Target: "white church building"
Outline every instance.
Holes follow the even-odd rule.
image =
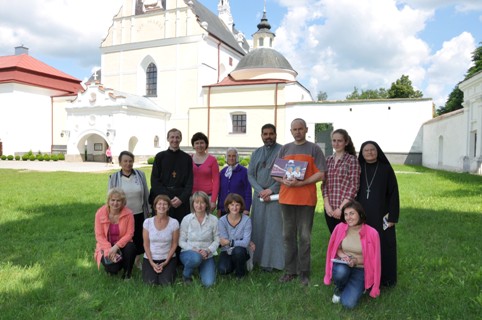
[[[65,146],[68,161],[104,161],[106,148],[110,146],[114,157],[125,149],[133,152],[139,162],[167,148],[166,132],[175,126],[183,132],[182,148],[190,151],[190,137],[199,130],[209,135],[211,151],[220,153],[228,147],[237,147],[247,153],[260,145],[260,127],[266,123],[276,124],[278,131],[278,142],[284,144],[293,140],[289,131],[291,121],[298,117],[306,119],[309,128],[308,139],[321,145],[327,154],[331,153],[329,133],[322,138],[315,134],[316,124],[328,124],[332,129],[343,128],[349,131],[357,149],[366,140],[377,141],[393,162],[397,163],[422,164],[427,146],[434,143],[427,139],[424,129],[433,116],[433,104],[431,99],[405,99],[315,102],[309,90],[296,80],[297,74],[285,57],[274,49],[275,34],[271,31],[265,11],[251,42],[235,28],[228,0],[219,0],[217,16],[196,0],[169,0],[155,1],[125,0],[101,44],[101,69],[93,75],[83,90],[52,96],[52,105],[60,116],[52,130],[48,146]],[[26,146],[12,151],[19,153],[38,148]]]

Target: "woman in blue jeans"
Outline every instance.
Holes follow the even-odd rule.
[[[335,291],[331,301],[334,303],[341,303],[345,307],[350,309],[355,307],[364,291],[370,289],[370,296],[374,298],[380,294],[381,259],[380,252],[380,242],[378,232],[373,228],[365,224],[366,216],[363,208],[360,203],[354,201],[350,201],[342,208],[341,223],[336,226],[331,236],[327,251],[324,284],[330,285],[332,278],[335,285]]]
[[[218,270],[221,275],[229,274],[234,271],[237,278],[243,278],[247,272],[246,263],[249,258],[248,247],[250,243],[252,227],[251,220],[247,215],[243,214],[245,207],[244,199],[238,194],[231,193],[226,196],[224,206],[227,213],[219,219],[218,226],[221,249],[218,265]]]
[[[197,191],[191,197],[190,201],[192,213],[185,216],[181,222],[179,246],[181,247],[180,260],[184,266],[183,273],[183,279],[186,284],[192,283],[192,276],[195,270],[198,269],[200,278],[202,283],[205,287],[209,287],[214,284],[216,277],[216,269],[214,260],[214,256],[219,245],[218,226],[218,219],[213,215],[209,214],[210,206],[210,201],[209,197],[205,192]]]

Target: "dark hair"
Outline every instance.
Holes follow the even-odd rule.
[[[273,130],[276,135],[276,127],[272,124],[268,123],[268,124],[263,125],[261,129],[261,133],[264,133],[262,132],[266,129],[273,129]]]
[[[208,148],[209,144],[208,138],[205,134],[201,132],[197,132],[192,136],[191,143],[191,144],[194,148],[194,143],[199,140],[203,140],[206,144],[206,149]]]
[[[348,142],[346,146],[345,147],[345,151],[350,154],[356,156],[356,153],[354,145],[351,138],[346,130],[342,129],[338,129],[332,132],[332,136],[337,133],[342,135],[345,141]]]
[[[166,195],[162,194],[155,197],[157,198],[154,199],[152,207],[154,215],[158,214],[157,213],[156,210],[156,206],[159,201],[164,201],[168,203],[168,208],[171,208],[172,204],[170,198]]]
[[[366,216],[365,211],[362,205],[358,202],[354,200],[350,201],[344,205],[342,209],[342,213],[340,219],[342,222],[346,223],[345,217],[344,216],[345,210],[349,208],[353,209],[359,214],[359,218],[358,225],[364,224],[366,220]]]
[[[135,156],[134,158],[134,154],[129,151],[122,151],[119,156],[118,158],[119,164],[121,161],[123,156],[127,156],[131,157],[134,162]]]
[[[226,198],[224,202],[224,206],[225,212],[229,213],[229,210],[228,206],[233,202],[240,203],[241,205],[240,212],[242,213],[245,209],[245,202],[241,195],[234,193],[229,193]]]
[[[166,139],[170,139],[169,138],[170,133],[174,132],[178,132],[180,135],[181,140],[182,138],[182,133],[179,129],[174,128],[170,129],[167,133],[167,135]]]

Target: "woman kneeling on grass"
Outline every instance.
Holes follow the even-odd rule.
[[[173,284],[176,276],[176,272],[177,260],[175,255],[179,239],[179,224],[177,220],[168,216],[169,209],[171,206],[171,201],[167,195],[158,195],[154,200],[153,205],[153,209],[156,215],[154,217],[146,219],[143,224],[143,241],[145,250],[142,271],[143,278],[144,282],[149,284],[166,285]]]
[[[95,225],[96,249],[94,255],[99,268],[102,262],[107,273],[115,276],[121,269],[125,269],[122,278],[126,279],[130,279],[136,254],[136,249],[132,240],[134,232],[134,220],[132,211],[126,207],[126,196],[123,190],[118,188],[109,189],[107,200],[107,204],[98,209],[95,216]]]
[[[243,198],[239,195],[234,193],[229,193],[225,200],[224,206],[227,213],[219,219],[218,226],[221,249],[218,265],[218,270],[221,275],[229,274],[234,271],[237,278],[241,278],[245,276],[247,270],[246,263],[249,259],[249,254],[247,248],[250,243],[252,227],[251,220],[247,215],[243,214],[245,207]]]
[[[373,228],[365,224],[366,216],[363,208],[357,201],[350,201],[342,208],[341,223],[336,226],[331,236],[327,251],[324,282],[326,285],[330,284],[332,277],[335,285],[335,291],[332,300],[333,303],[340,303],[345,307],[350,309],[355,307],[364,291],[370,289],[370,296],[374,298],[380,294],[381,259],[380,252],[380,242],[378,232]]]
[[[191,208],[192,212],[184,217],[181,223],[179,245],[182,249],[180,255],[180,260],[184,266],[183,273],[183,279],[186,284],[192,283],[192,275],[195,269],[198,269],[202,284],[206,287],[212,286],[215,282],[216,276],[214,257],[217,253],[217,248],[219,247],[218,224],[218,219],[213,215],[209,214],[210,206],[210,201],[209,197],[205,192],[197,191],[191,197]]]

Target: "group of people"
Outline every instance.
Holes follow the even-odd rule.
[[[396,249],[395,224],[398,220],[399,206],[397,182],[392,167],[377,143],[369,141],[362,144],[358,160],[350,137],[344,129],[335,130],[332,135],[332,145],[335,153],[326,159],[319,145],[306,140],[308,128],[304,120],[299,118],[292,121],[290,130],[294,141],[283,146],[276,142],[276,127],[269,123],[261,128],[262,146],[253,152],[248,169],[239,164],[239,156],[236,148],[228,148],[226,155],[227,165],[220,172],[216,158],[208,153],[209,142],[207,136],[200,132],[193,135],[191,143],[195,152],[190,155],[181,150],[182,132],[172,128],[166,136],[170,148],[155,155],[151,177],[151,189],[148,190],[144,172],[133,169],[134,155],[124,150],[119,157],[120,171],[110,176],[107,203],[97,211],[95,222],[97,245],[95,255],[98,265],[103,264],[108,273],[115,274],[124,269],[123,278],[130,278],[136,258],[143,253],[142,270],[144,282],[154,284],[170,284],[174,282],[178,265],[182,265],[182,278],[185,283],[190,283],[196,269],[203,285],[208,287],[214,284],[217,274],[234,273],[239,279],[246,274],[249,259],[267,273],[276,270],[284,271],[278,282],[285,283],[298,278],[302,285],[309,285],[311,273],[311,235],[317,196],[316,183],[321,180],[326,220],[331,236],[326,257],[325,284],[335,283],[334,303],[341,302],[346,308],[354,307],[365,290],[371,289],[370,296],[378,297],[380,284],[390,286],[396,283]],[[289,176],[277,177],[271,176],[271,168],[277,158],[307,162],[303,180]],[[218,252],[217,269],[214,257]],[[149,205],[153,210],[150,218]]]

